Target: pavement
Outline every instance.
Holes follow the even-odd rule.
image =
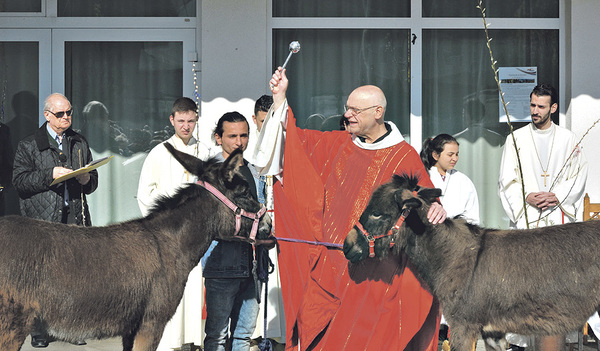
[[[122,350],[121,338],[113,338],[101,340],[86,340],[87,345],[78,346],[63,342],[57,341],[51,342],[47,348],[33,348],[31,345],[31,338],[28,336],[20,351],[43,351],[41,350],[50,351],[118,351]]]
[[[113,338],[101,340],[86,340],[87,345],[78,346],[58,341],[53,342],[46,348],[32,348],[30,341],[29,335],[20,351],[118,351],[122,350],[121,338]],[[585,343],[582,351],[597,351],[596,342],[592,340]],[[476,351],[485,351],[485,347],[483,341],[479,340],[476,345]],[[577,344],[565,344],[565,350],[572,351],[577,350]],[[439,350],[441,350],[441,342],[440,344]],[[531,351],[528,347],[527,351]]]

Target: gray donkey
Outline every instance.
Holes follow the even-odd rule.
[[[261,206],[250,194],[248,184],[237,171],[242,158],[242,151],[236,151],[222,164],[213,160],[204,162],[192,156],[178,152],[169,145],[164,144],[187,170],[198,176],[201,184],[191,184],[180,189],[176,195],[158,200],[153,210],[147,217],[105,227],[84,227],[53,223],[17,216],[0,217],[0,351],[18,351],[31,330],[35,317],[39,318],[46,324],[48,333],[57,339],[71,341],[122,336],[123,350],[147,351],[156,350],[166,324],[174,313],[183,294],[189,272],[196,266],[213,239],[231,239],[235,235],[240,240],[258,227],[258,238],[266,238],[271,232],[270,216],[262,216]],[[242,218],[236,235],[236,214],[212,193],[208,189],[210,184],[242,210],[237,212],[258,214],[255,219]]]
[[[378,257],[385,257],[389,252],[391,242],[395,243],[394,250],[408,255],[417,274],[440,302],[443,313],[449,324],[451,348],[457,351],[470,351],[479,334],[511,332],[528,335],[552,335],[563,334],[579,329],[600,305],[600,221],[592,221],[525,230],[501,230],[487,229],[469,224],[461,219],[447,219],[443,224],[431,225],[426,216],[430,206],[441,194],[440,189],[419,188],[415,177],[395,175],[392,180],[375,190],[359,221],[367,234],[363,234],[357,225],[348,233],[344,245],[344,254],[353,263],[367,258],[369,251],[367,235],[384,236],[374,241],[373,253]],[[404,223],[396,230],[389,231],[401,216],[405,217]]]

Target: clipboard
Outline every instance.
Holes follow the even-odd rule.
[[[113,155],[105,157],[93,161],[84,167],[80,168],[69,173],[54,179],[50,186],[57,184],[64,181],[75,177],[81,174],[87,173],[99,167],[108,163],[114,156]]]

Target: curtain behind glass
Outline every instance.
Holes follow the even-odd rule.
[[[386,0],[374,0],[370,1],[358,0],[345,0],[341,1],[329,0],[325,1],[321,0],[273,0],[273,16],[276,17],[410,17],[410,0],[396,0],[392,1]]]
[[[302,47],[301,51],[292,57],[286,68],[290,83],[287,94],[288,100],[300,127],[321,130],[329,130],[340,129],[339,121],[348,96],[355,88],[362,85],[371,84],[379,86],[387,96],[388,106],[385,119],[393,121],[404,134],[409,132],[410,99],[409,60],[410,55],[409,38],[410,34],[409,30],[273,30],[273,63],[276,67],[282,65],[289,53],[289,43],[294,40],[298,40]]]
[[[41,6],[42,0],[2,0],[0,3],[0,13],[5,12],[41,12]]]
[[[559,12],[559,0],[497,0],[495,1],[483,1],[483,6],[486,10],[486,17],[509,18],[558,18]],[[478,0],[423,0],[422,5],[423,17],[481,17],[481,10],[477,8]]]
[[[0,214],[20,214],[18,196],[10,182],[14,152],[19,141],[31,134],[39,127],[39,70],[39,42],[0,42],[0,121],[3,125],[2,137],[0,141],[0,152],[4,155],[0,158],[8,164],[0,164],[0,171],[2,175],[0,183],[4,188],[3,194],[0,198]]]
[[[183,69],[182,64],[183,46],[181,42],[66,42],[65,47],[65,92],[74,108],[73,128],[79,129],[89,142],[94,159],[111,155],[116,156],[110,163],[99,168],[99,187],[89,198],[93,225],[100,225],[122,221],[140,216],[136,198],[139,173],[147,152],[153,147],[170,137],[174,132],[169,120],[173,102],[182,95],[182,84]]]
[[[453,134],[460,142],[460,159],[457,165],[457,169],[468,175],[476,186],[479,198],[482,224],[489,227],[508,227],[497,193],[497,184],[502,148],[509,131],[507,124],[499,122],[499,98],[484,34],[482,30],[423,30],[423,136],[428,137],[443,133]],[[490,32],[493,52],[498,67],[533,66],[538,67],[538,83],[548,83],[559,89],[558,30],[495,30]],[[524,123],[514,123],[515,129],[524,125]]]
[[[110,0],[58,0],[58,16],[61,17],[196,17],[196,0],[163,0],[159,1],[137,0],[122,0],[118,1]]]

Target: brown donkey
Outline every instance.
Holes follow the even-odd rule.
[[[367,235],[382,237],[374,241],[373,254],[381,258],[388,254],[391,241],[395,243],[394,251],[408,255],[416,272],[440,302],[443,313],[449,324],[452,350],[470,351],[479,333],[494,335],[509,332],[531,335],[558,335],[579,329],[600,305],[600,221],[592,221],[525,230],[494,230],[471,225],[461,219],[447,219],[443,224],[431,225],[426,217],[430,204],[441,195],[440,189],[418,188],[416,178],[406,176],[394,176],[393,180],[376,189],[359,221]],[[368,238],[356,226],[348,235],[344,244],[344,253],[351,262],[363,261],[369,254]],[[404,223],[386,235],[403,213],[405,217]]]
[[[237,224],[234,212],[201,184],[191,184],[180,189],[175,196],[158,200],[152,212],[147,217],[105,227],[83,227],[53,223],[17,216],[0,217],[0,351],[18,351],[31,330],[34,318],[39,317],[45,324],[50,335],[60,340],[71,341],[122,336],[123,350],[147,351],[156,350],[166,324],[175,311],[182,296],[189,272],[196,266],[213,239],[232,239],[239,224],[238,240],[258,228],[258,238],[264,238],[270,234],[270,216],[262,216],[261,205],[250,196],[248,184],[238,172],[242,152],[235,152],[222,164],[213,160],[205,162],[177,151],[165,144],[186,169],[199,177],[200,181],[210,184],[237,206],[249,213],[259,213],[256,219],[241,218]]]

